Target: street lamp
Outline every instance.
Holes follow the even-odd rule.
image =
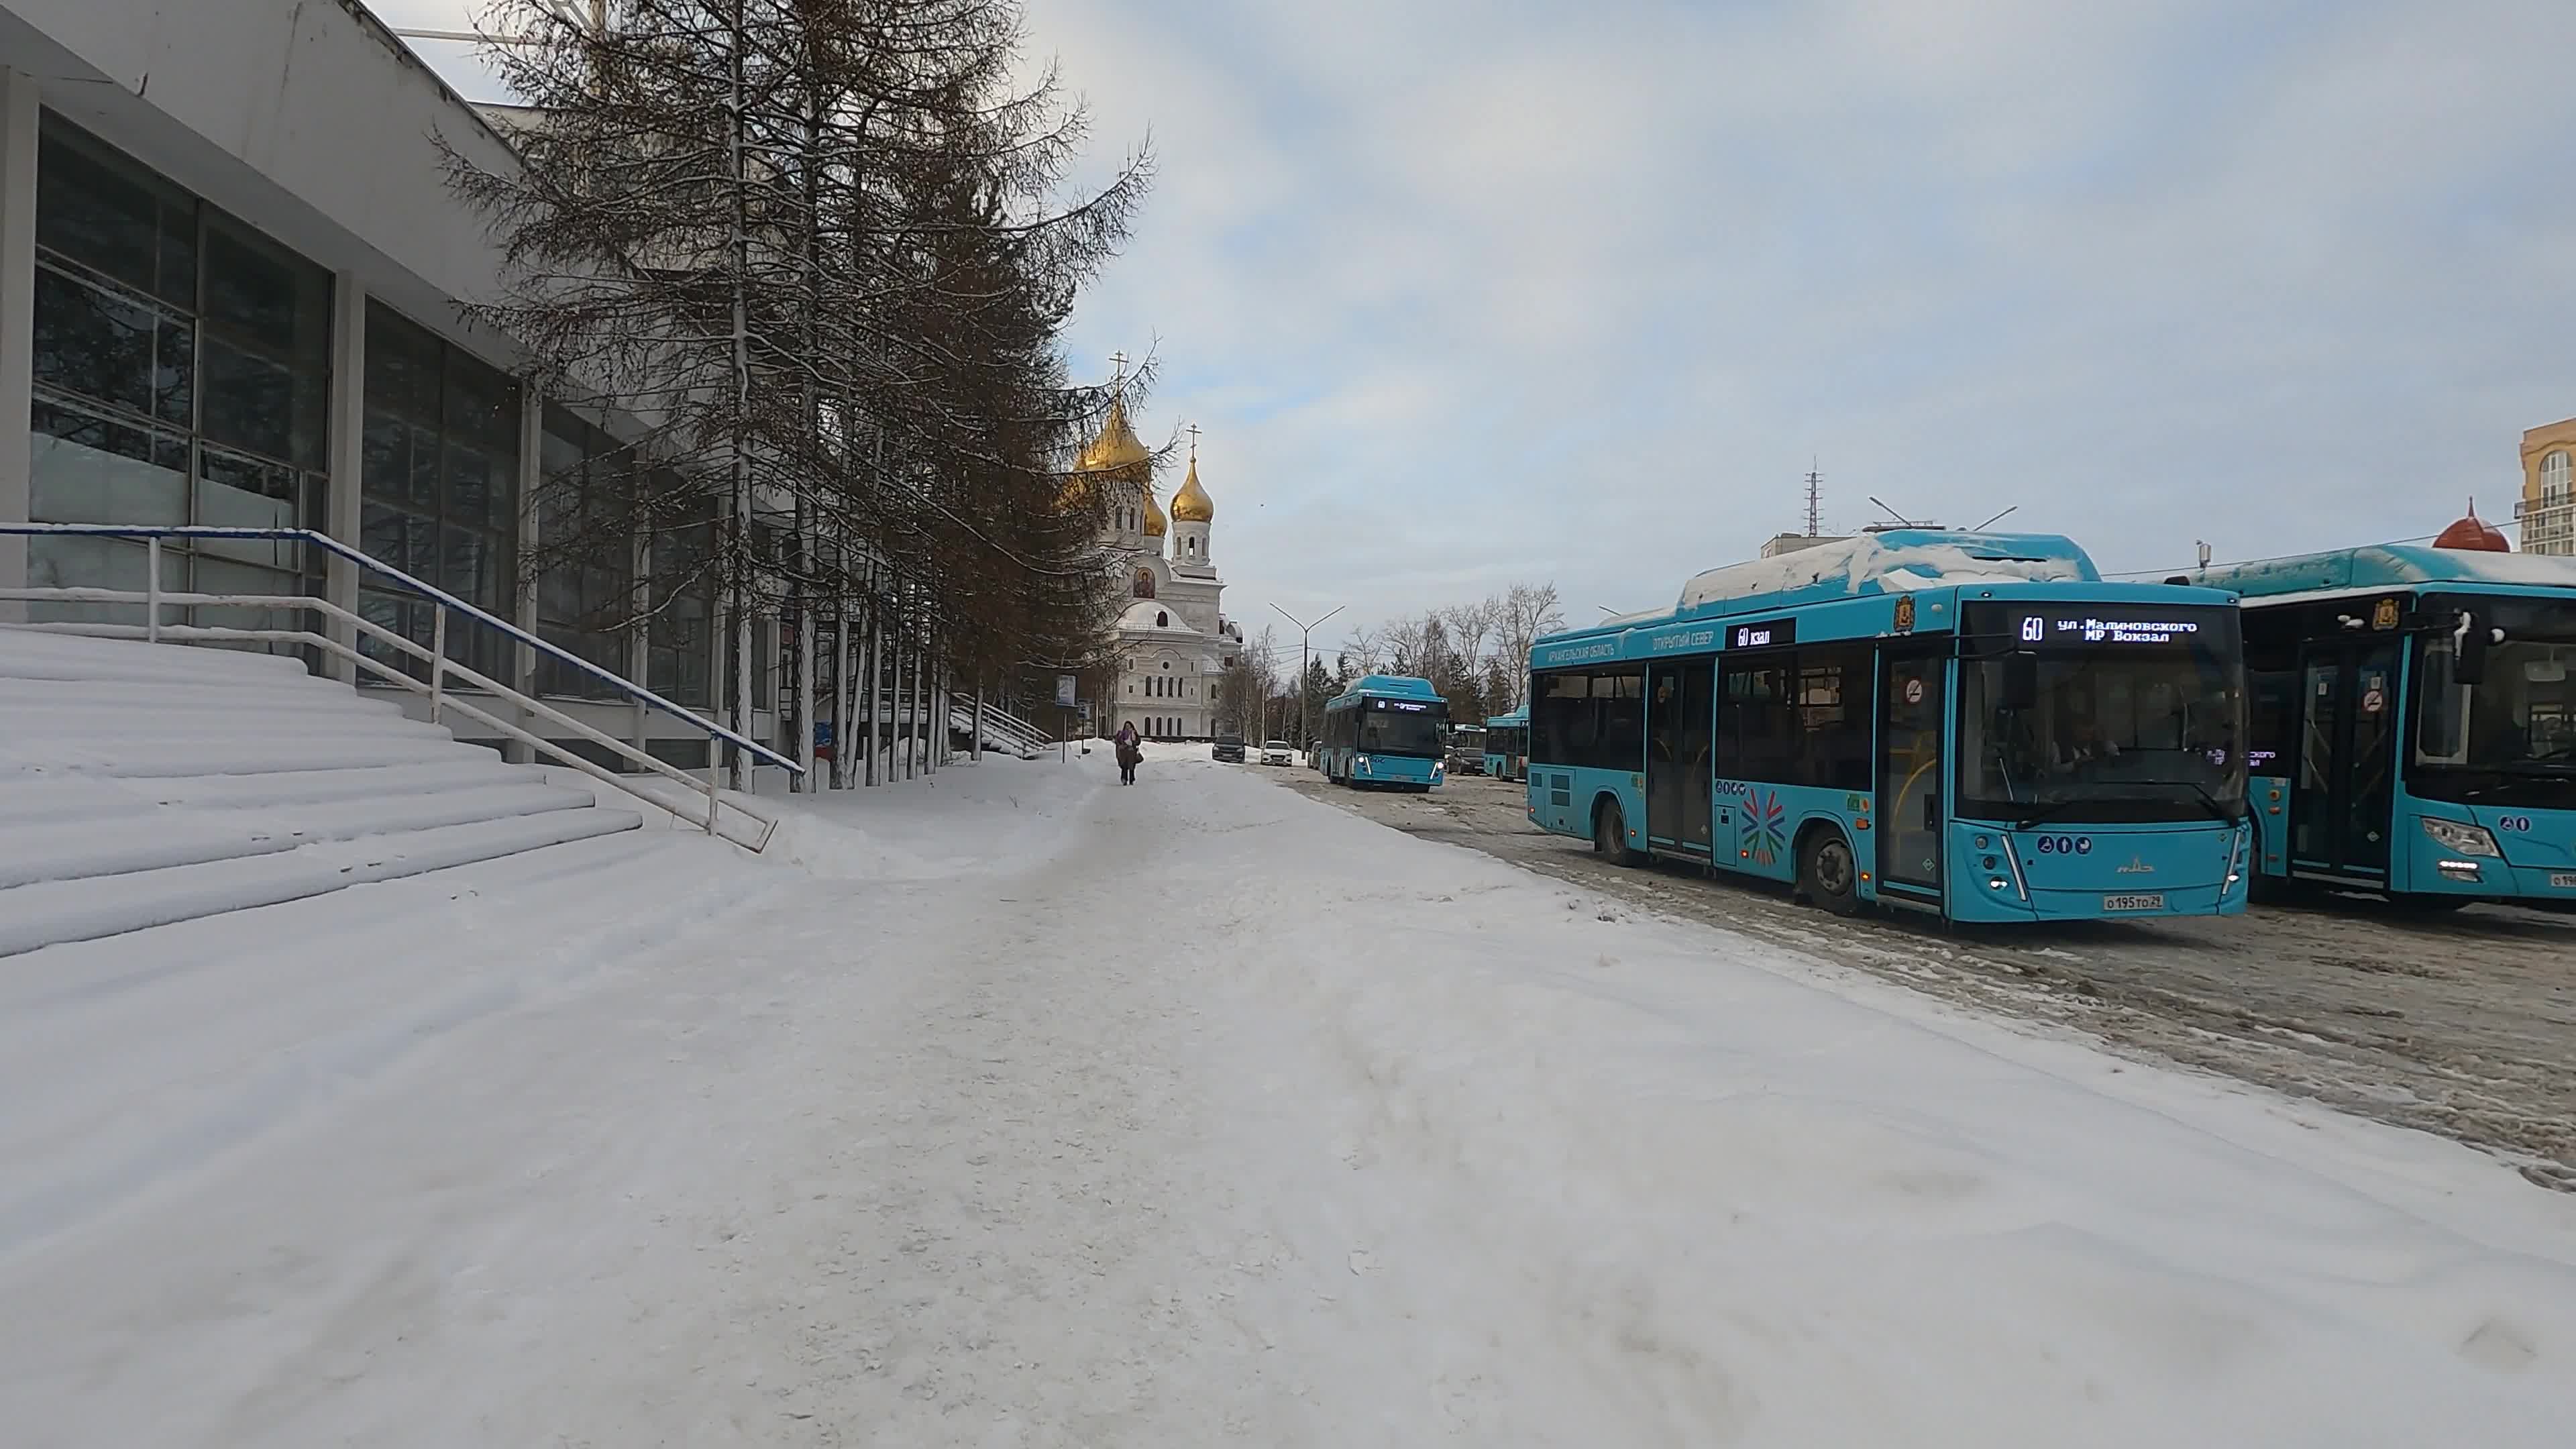
[[[1345,606],[1338,606],[1311,621],[1301,621],[1273,602],[1271,607],[1301,630],[1301,663],[1296,685],[1299,708],[1300,731],[1296,746],[1301,749],[1306,749],[1311,738],[1307,715],[1307,691],[1306,687],[1309,653],[1309,638],[1313,629],[1340,612]]]

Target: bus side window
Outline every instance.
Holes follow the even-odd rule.
[[[1802,648],[1797,656],[1799,721],[1804,737],[1805,768],[1802,783],[1851,791],[1872,790],[1872,723],[1869,707],[1876,650],[1867,642]]]
[[[1769,783],[1803,783],[1802,740],[1791,701],[1791,659],[1778,654],[1722,662],[1722,687],[1719,705],[1717,774],[1728,778]]]

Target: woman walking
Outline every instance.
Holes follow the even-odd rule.
[[[1133,785],[1141,754],[1137,731],[1131,721],[1124,724],[1115,737],[1116,757],[1121,773],[1122,784]]]

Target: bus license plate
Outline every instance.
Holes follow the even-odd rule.
[[[2550,887],[2562,889],[2576,889],[2576,873],[2552,873],[2549,878]]]
[[[2106,895],[2103,899],[2103,909],[2107,912],[2158,911],[2165,909],[2165,898],[2161,893],[2151,894],[2126,894]]]

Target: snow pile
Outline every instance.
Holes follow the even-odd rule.
[[[2052,536],[1945,534],[1907,531],[1861,537],[1706,571],[1691,578],[1683,588],[1676,608],[1685,612],[1713,603],[1826,586],[1836,593],[1895,592],[1943,585],[2079,581],[2097,578],[2088,558],[2069,540]]]
[[[14,1445],[603,1443],[2044,1445],[2562,1443],[2576,1412],[2576,1206],[2461,1148],[1999,1028],[1709,931],[1645,921],[1492,861],[1386,831],[1175,744],[1121,788],[1106,754],[956,771],[894,790],[777,799],[785,841],[852,835],[850,862],[896,861],[898,877],[838,878],[659,831],[586,845],[641,853],[559,880],[471,877],[473,893],[434,902],[420,881],[342,893],[148,959],[95,944],[20,957],[0,987],[0,1411]]]

